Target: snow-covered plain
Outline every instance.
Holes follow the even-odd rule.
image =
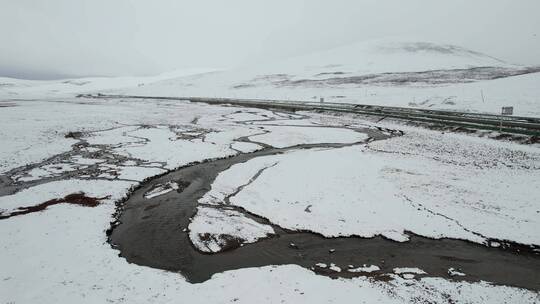
[[[328,143],[352,143],[364,141],[369,137],[365,134],[346,129],[315,127],[303,127],[287,128],[270,126],[265,128],[265,129],[271,132],[253,136],[250,139],[256,142],[260,142],[279,148],[283,148],[293,146],[299,143],[305,144]]]
[[[220,173],[209,192],[199,201],[200,205],[188,229],[193,243],[202,252],[217,253],[226,247],[223,235],[244,243],[258,242],[274,233],[273,227],[253,221],[236,207],[241,207],[284,228],[310,230],[328,236],[356,235],[366,237],[381,235],[397,241],[406,241],[410,232],[434,238],[451,237],[482,243],[491,238],[539,246],[540,148],[381,122],[376,124],[356,119],[311,113],[294,114],[174,101],[117,98],[105,100],[74,98],[76,94],[98,92],[158,96],[188,96],[312,100],[405,106],[497,113],[501,106],[514,105],[516,115],[540,116],[540,72],[493,79],[520,73],[526,69],[467,49],[415,40],[389,39],[364,42],[260,66],[220,72],[198,70],[149,77],[68,79],[57,81],[34,81],[0,78],[0,185],[10,184],[0,188],[0,215],[5,215],[80,191],[100,201],[95,208],[60,202],[41,211],[0,219],[0,303],[255,303],[348,303],[354,301],[373,303],[540,303],[539,292],[481,282],[470,283],[434,278],[411,267],[387,274],[388,282],[362,276],[351,279],[331,279],[295,265],[271,266],[236,270],[218,274],[202,284],[190,284],[182,275],[127,263],[107,242],[106,233],[116,211],[115,202],[129,194],[130,189],[148,178],[191,163],[256,151],[271,146],[282,148],[305,144],[329,143],[358,144],[347,147],[287,151],[283,154],[257,157]],[[403,136],[363,144],[368,136],[352,129],[375,126],[404,130]],[[377,265],[343,269],[333,264],[323,266],[333,271],[365,274],[381,272]],[[146,198],[179,189],[179,185],[164,185]],[[451,268],[447,272],[457,278],[467,275]]]
[[[1,249],[0,268],[0,302],[5,303],[155,303],[174,302],[205,303],[348,302],[359,299],[365,302],[400,303],[416,301],[486,303],[531,303],[539,300],[538,293],[521,289],[494,285],[484,282],[474,284],[427,277],[410,281],[392,273],[388,283],[361,276],[353,279],[331,279],[294,265],[275,266],[229,271],[200,284],[190,284],[179,274],[128,264],[106,241],[105,230],[109,228],[115,209],[114,202],[128,193],[130,188],[146,178],[189,163],[239,153],[234,139],[257,136],[263,131],[276,136],[269,143],[281,142],[276,139],[280,135],[288,145],[317,142],[354,142],[366,138],[362,133],[337,129],[312,137],[298,136],[287,138],[288,133],[300,132],[287,123],[278,130],[273,120],[271,128],[263,123],[268,119],[298,120],[299,127],[344,124],[347,119],[317,114],[314,119],[262,110],[210,106],[185,102],[172,102],[149,100],[113,100],[57,99],[46,101],[14,101],[12,106],[0,108],[1,151],[0,172],[5,175],[23,176],[36,168],[45,168],[49,174],[35,174],[31,188],[2,196],[0,202],[1,212],[38,204],[50,199],[81,191],[91,196],[103,198],[98,206],[91,208],[62,203],[41,211],[0,220]],[[318,155],[350,150],[371,155],[378,153],[367,148],[414,150],[414,144],[408,146],[397,138],[398,142],[361,148],[323,149],[306,152]],[[511,151],[527,150],[526,156],[521,157],[524,165],[537,153],[536,148],[507,144]],[[262,162],[272,159],[267,165],[269,173],[298,152],[290,151],[275,165],[273,157],[253,159]],[[231,223],[223,220],[232,217],[216,217],[223,230],[247,225],[243,217]],[[337,221],[332,229],[331,223],[338,209],[333,213],[319,214],[330,230],[347,229]],[[64,179],[65,170],[74,171],[72,165],[77,163],[94,169],[78,168]],[[211,191],[228,192],[231,187],[220,188],[219,178]],[[357,166],[365,160],[361,157],[348,161],[347,166]],[[224,194],[217,194],[207,202],[217,205]],[[253,226],[256,232],[271,233],[268,227]],[[234,181],[254,176],[243,171]],[[254,144],[241,143],[247,151],[258,147]],[[251,184],[255,186],[266,175],[266,170]],[[214,232],[206,225],[192,230]],[[246,229],[245,241],[256,233]],[[258,124],[244,123],[242,119],[259,120]],[[82,132],[79,136],[64,136],[70,132]],[[516,209],[513,216],[528,217]],[[324,204],[311,206],[314,213]],[[316,164],[327,168],[331,161]],[[209,219],[202,214],[194,221]],[[418,135],[411,131],[412,141]],[[249,189],[249,184],[236,198]],[[516,232],[524,224],[517,223]],[[474,137],[469,145],[476,145]],[[369,168],[376,164],[364,164]],[[360,176],[368,177],[360,170]],[[231,169],[223,175],[237,170]]]
[[[95,208],[57,206],[41,214],[32,214],[0,222],[0,232],[2,236],[2,246],[0,297],[3,303],[13,302],[18,303],[167,303],[176,302],[199,303],[273,303],[277,302],[296,303],[326,303],[330,301],[344,303],[361,299],[368,303],[409,303],[415,299],[447,304],[449,298],[457,302],[480,303],[533,303],[539,300],[538,295],[533,292],[501,286],[493,286],[486,283],[473,284],[453,282],[435,278],[427,278],[417,281],[410,281],[395,277],[388,283],[380,282],[361,277],[349,280],[342,279],[336,280],[316,275],[310,271],[294,265],[244,269],[216,275],[210,280],[201,284],[189,284],[178,274],[129,264],[116,254],[105,241],[103,230],[108,227],[110,215],[114,210],[113,204],[107,203]]]
[[[220,203],[228,195],[230,202],[285,228],[317,232],[328,237],[357,235],[364,237],[379,235],[398,241],[407,241],[407,231],[433,238],[447,237],[485,243],[490,239],[501,239],[526,244],[540,245],[538,207],[539,188],[530,184],[540,180],[540,151],[536,148],[498,142],[461,135],[449,134],[426,130],[418,130],[397,138],[369,143],[367,147],[357,146],[334,149],[314,149],[258,158],[232,167],[218,176],[211,190],[201,199],[201,203]],[[261,174],[238,192],[239,187],[247,184],[257,171]]]

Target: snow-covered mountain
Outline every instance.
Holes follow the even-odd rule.
[[[191,96],[315,100],[324,97],[326,102],[339,102],[437,108],[498,113],[502,106],[514,105],[516,114],[540,116],[540,67],[525,67],[508,63],[493,57],[457,46],[412,40],[394,39],[377,39],[296,57],[287,60],[241,69],[196,75],[163,81],[123,91],[130,94],[172,96]]]
[[[136,87],[145,85],[169,79],[175,79],[195,74],[199,74],[204,72],[215,71],[215,69],[206,69],[189,69],[172,71],[153,76],[141,77],[90,77],[69,79],[53,80],[32,80],[18,79],[6,77],[0,77],[0,98],[4,99],[17,98],[32,98],[59,97],[72,96],[77,94]]]
[[[376,39],[343,46],[288,59],[280,63],[267,66],[268,69],[274,68],[287,72],[297,73],[302,70],[307,74],[303,76],[312,76],[322,73],[337,72],[359,74],[365,74],[391,72],[405,72],[444,69],[460,69],[474,67],[501,66],[512,66],[502,61],[484,54],[453,45],[439,44],[402,39]]]
[[[499,113],[501,106],[514,106],[516,115],[540,116],[540,67],[526,67],[508,63],[485,54],[454,45],[432,43],[419,40],[389,38],[366,41],[270,63],[263,63],[247,67],[224,71],[194,71],[143,78],[83,79],[46,82],[0,80],[0,96],[16,98],[30,94],[67,94],[97,92],[155,96],[186,96],[309,100],[318,100],[322,97],[328,102],[341,102],[434,108],[495,113]]]

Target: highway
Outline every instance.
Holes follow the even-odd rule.
[[[489,114],[427,109],[360,104],[325,102],[316,102],[285,100],[255,99],[222,98],[202,97],[171,97],[149,96],[90,94],[82,94],[77,97],[108,99],[108,98],[126,98],[172,100],[186,100],[210,104],[225,105],[229,104],[239,106],[269,109],[275,108],[293,111],[325,111],[351,113],[378,116],[382,118],[393,118],[445,126],[461,127],[469,129],[498,131],[506,133],[540,136],[540,118],[534,117],[508,116]]]

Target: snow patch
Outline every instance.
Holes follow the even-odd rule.
[[[196,214],[188,228],[190,238],[194,246],[199,250],[203,252],[214,253],[222,251],[230,248],[234,248],[246,243],[252,243],[262,238],[268,237],[274,233],[273,227],[258,223],[239,212],[234,210],[221,209],[210,207],[198,207]]]

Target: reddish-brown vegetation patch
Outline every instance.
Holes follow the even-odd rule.
[[[90,207],[95,207],[99,205],[101,200],[109,198],[108,196],[99,198],[92,197],[86,196],[85,192],[80,192],[67,195],[63,198],[57,199],[53,199],[34,206],[20,207],[11,213],[5,214],[0,213],[0,219],[6,219],[15,216],[22,215],[35,212],[39,212],[44,210],[50,206],[58,204],[66,203],[73,204],[81,206]]]

